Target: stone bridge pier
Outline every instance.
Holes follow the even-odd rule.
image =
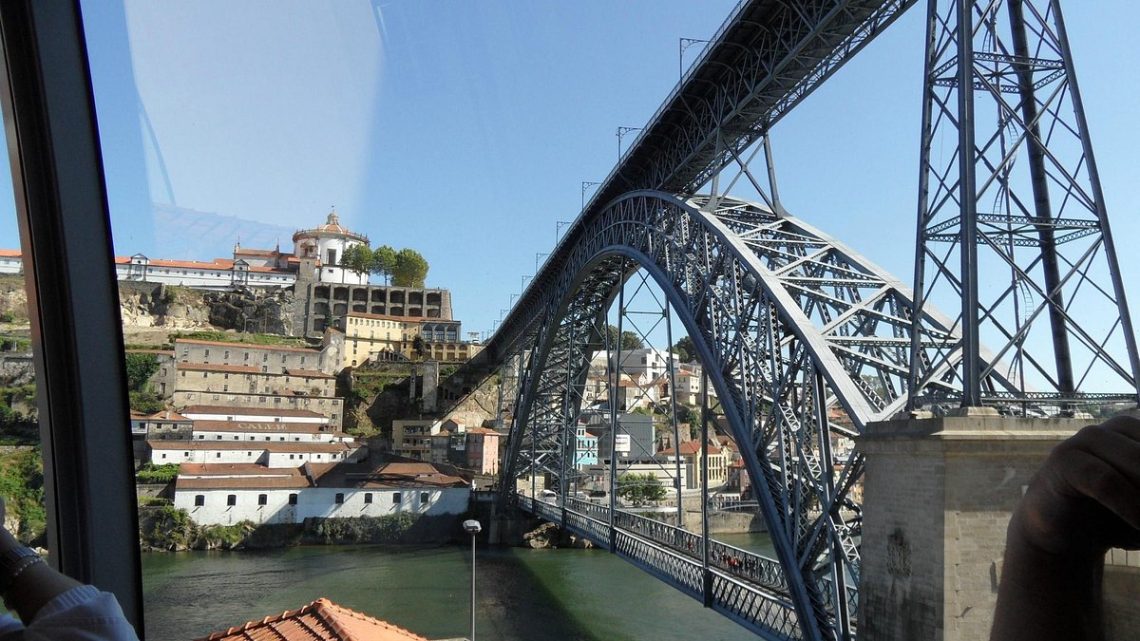
[[[866,458],[859,641],[988,641],[1010,516],[1031,477],[1055,445],[1094,420],[1088,419],[1044,419],[1001,417],[976,409],[963,416],[896,420],[870,424],[858,443]],[[1108,639],[1140,639],[1140,554],[1111,551],[1105,567],[1105,608]]]

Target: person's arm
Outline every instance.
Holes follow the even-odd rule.
[[[93,586],[85,585],[51,568],[37,555],[23,546],[2,525],[4,518],[4,503],[0,498],[0,594],[6,606],[18,614],[24,625],[21,638],[31,641],[137,641],[137,636],[112,594],[100,591]],[[19,628],[19,624],[5,617],[0,623],[0,630],[7,634]]]
[[[1122,416],[1085,429],[1056,447],[1032,481],[1010,521],[991,641],[1097,641],[1103,639],[1101,592],[1104,555],[1110,547],[1140,549],[1140,419]]]
[[[14,577],[0,577],[7,587],[2,596],[7,607],[17,613],[26,626],[30,623],[43,606],[59,595],[82,584],[73,579],[56,571],[42,561],[29,557],[14,569],[20,573]],[[9,554],[13,551],[25,548],[5,529],[0,528],[0,556]]]

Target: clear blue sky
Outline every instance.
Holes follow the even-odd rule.
[[[710,37],[735,3],[726,0],[542,1],[324,1],[155,3],[130,0],[122,7],[112,2],[84,2],[105,153],[117,253],[201,259],[228,255],[239,234],[245,246],[288,245],[292,229],[319,223],[334,204],[343,222],[379,243],[417,248],[431,262],[429,285],[452,289],[455,312],[467,330],[487,330],[555,239],[555,224],[578,214],[581,181],[603,178],[616,159],[616,126],[642,126],[677,80],[678,37]],[[782,197],[790,211],[848,243],[909,283],[912,269],[922,51],[921,8],[911,12],[780,124],[773,136]],[[1105,0],[1094,4],[1067,2],[1069,28],[1110,212],[1133,300],[1140,298],[1137,253],[1130,244],[1139,234],[1140,187],[1133,157],[1140,140],[1133,118],[1140,91],[1127,63],[1140,59],[1140,44],[1131,28],[1137,10],[1125,0]],[[186,233],[168,218],[155,218],[153,202],[226,217],[209,234]],[[0,226],[1,245],[16,246],[14,226]]]

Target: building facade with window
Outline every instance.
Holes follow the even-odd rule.
[[[307,463],[293,468],[277,470],[256,466],[183,465],[176,484],[174,506],[187,511],[194,523],[228,525],[246,521],[257,523],[301,523],[307,518],[325,518],[376,517],[405,513],[417,516],[460,515],[467,511],[470,499],[469,480],[429,463],[389,463],[378,466],[349,463]]]
[[[259,441],[205,440],[176,441],[172,440],[150,441],[148,445],[151,452],[149,462],[159,465],[190,463],[207,464],[215,463],[228,464],[256,464],[271,468],[296,466],[309,461],[320,463],[358,460],[366,456],[366,451],[351,442],[294,442],[278,436],[266,437]]]
[[[336,327],[343,329],[345,336],[345,367],[356,367],[370,361],[406,360],[420,357],[445,362],[466,362],[483,348],[480,343],[461,341],[461,322],[456,320],[446,320],[418,317],[405,317],[359,312],[348,312]]]

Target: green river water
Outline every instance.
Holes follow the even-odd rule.
[[[333,546],[293,548],[266,552],[149,553],[142,556],[147,641],[190,640],[224,628],[296,608],[324,595],[339,604],[386,620],[433,639],[467,636],[469,628],[470,548],[462,546],[423,547]],[[733,640],[755,638],[741,627],[617,557],[601,550],[538,550],[479,547],[477,561],[477,638],[503,641]],[[772,554],[766,534],[716,536],[729,544]]]

